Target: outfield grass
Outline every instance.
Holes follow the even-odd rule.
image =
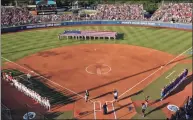
[[[86,44],[90,42],[86,41],[78,41],[74,40],[74,41],[70,40],[68,41],[64,39],[65,40],[58,40],[58,39],[57,35],[65,30],[69,29],[90,30],[111,30],[116,31],[120,33],[124,33],[124,40],[119,40],[115,43],[121,44],[127,44],[141,46],[155,49],[159,50],[173,54],[178,54],[191,47],[192,45],[192,33],[190,32],[164,29],[152,28],[137,27],[125,26],[127,27],[121,26],[83,26],[79,27],[74,27],[58,28],[30,31],[20,32],[12,34],[4,34],[0,37],[2,37],[2,56],[9,59],[14,61],[24,57],[31,54],[44,50],[48,49],[55,48],[67,45],[78,44]],[[91,43],[113,43],[115,42],[111,41],[98,40],[96,41],[91,41]]]
[[[166,119],[166,117],[164,113],[160,110],[156,110],[156,108],[154,107],[148,107],[146,111],[146,114],[149,114],[144,117],[141,115],[141,107],[137,107],[136,109],[137,113],[132,119],[149,119],[153,120],[158,119]]]
[[[181,31],[177,30],[153,28],[138,27],[126,26],[87,26],[77,27],[68,27],[38,30],[34,31],[29,31],[21,32],[10,34],[4,34],[1,36],[2,40],[2,56],[11,60],[14,61],[29,55],[40,51],[69,45],[99,43],[110,43],[114,44],[114,41],[101,40],[97,40],[89,42],[90,41],[68,40],[68,41],[64,39],[59,41],[57,35],[65,30],[71,30],[75,29],[84,30],[106,30],[111,31],[109,30],[115,31],[120,33],[124,33],[124,39],[116,41],[117,44],[126,44],[140,46],[155,49],[177,55],[181,53],[192,46],[192,32]],[[165,79],[169,72],[175,69],[175,70],[179,72],[186,67],[191,69],[190,64],[180,65],[176,66],[171,70],[166,73],[161,77],[144,89],[143,96],[142,94],[132,97],[132,100],[144,100],[144,95],[151,95],[151,99],[157,99],[160,95],[160,91],[162,87],[169,83],[169,79]],[[162,112],[158,110],[148,115],[148,118],[153,119],[159,116],[165,117]],[[63,114],[58,118],[64,118],[64,116],[71,119],[72,115],[71,111],[68,112]],[[142,117],[138,114],[134,118],[140,118]],[[149,108],[150,111],[155,108]],[[3,60],[2,58],[2,62],[6,62]],[[152,93],[152,89],[155,91]],[[136,109],[139,111],[139,108]]]

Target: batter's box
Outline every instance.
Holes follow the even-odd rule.
[[[94,103],[94,110],[97,111],[101,111],[102,106],[100,101],[94,101],[93,105]]]
[[[93,119],[94,118],[93,103],[91,102],[85,102],[85,100],[83,99],[81,99],[77,101],[74,103],[74,117],[78,119]]]

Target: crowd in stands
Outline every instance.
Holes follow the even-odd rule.
[[[117,5],[109,4],[110,5],[106,4],[101,4],[97,6],[97,11],[98,11],[94,18],[98,20],[104,19],[107,20],[137,20],[135,19],[139,20],[143,20],[143,5],[141,4],[115,4]]]
[[[14,7],[1,7],[1,26],[16,26],[20,25],[33,23],[33,17],[26,8]]]
[[[164,4],[155,12],[151,18],[151,20],[157,21],[161,21],[168,22],[173,21],[181,23],[191,23],[192,21],[192,10],[193,4],[191,3],[170,3],[168,4]]]
[[[150,19],[144,18],[144,12],[143,5],[141,4],[99,4],[97,7],[97,12],[94,14],[86,16],[80,16],[76,14],[72,14],[42,15],[32,15],[26,8],[12,7],[1,7],[1,25],[4,26],[14,26],[27,24],[31,24],[45,22],[69,21],[84,20],[143,20],[160,21],[169,22],[173,21],[183,23],[191,23],[192,21],[192,3],[177,3],[179,4],[174,3],[170,3],[168,4],[164,4],[154,13]]]
[[[192,120],[193,118],[193,96],[190,98],[189,96],[187,101],[182,108],[181,106],[180,109],[174,114],[173,114],[169,120]]]
[[[19,91],[23,93],[27,96],[31,98],[40,104],[47,109],[50,110],[51,105],[50,104],[49,99],[48,99],[45,97],[41,97],[38,93],[31,89],[27,87],[23,84],[17,81],[17,79],[14,79],[11,74],[12,73],[2,73],[1,75],[2,79],[8,82],[12,85]]]

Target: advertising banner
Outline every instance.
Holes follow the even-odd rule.
[[[166,27],[171,28],[186,29],[191,30],[192,28],[192,24],[188,24],[172,23],[157,22],[149,21],[133,21],[135,20],[127,21],[118,21],[114,20],[110,21],[110,20],[99,21],[95,20],[92,20],[88,21],[70,21],[54,23],[37,24],[28,25],[24,26],[10,27],[5,28],[1,28],[1,33],[14,32],[15,32],[27,29],[42,28],[57,26],[64,26],[81,25],[86,25],[93,24],[91,25],[95,24],[97,25],[106,24],[122,24],[139,25],[151,26],[158,27]]]

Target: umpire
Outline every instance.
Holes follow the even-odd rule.
[[[107,113],[107,106],[106,102],[103,106],[103,114],[106,115]]]

